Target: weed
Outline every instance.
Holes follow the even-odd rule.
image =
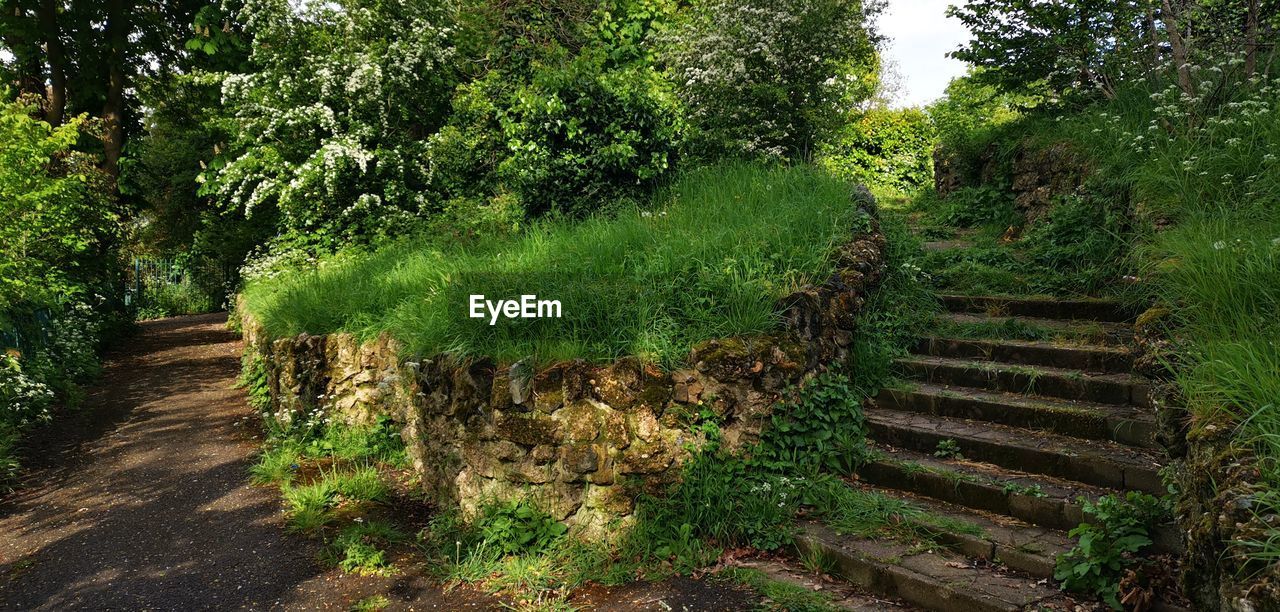
[[[1127,570],[1138,564],[1136,554],[1152,543],[1149,532],[1154,526],[1167,521],[1170,515],[1170,501],[1131,491],[1123,497],[1112,495],[1103,496],[1095,503],[1081,497],[1083,510],[1088,520],[1070,531],[1069,535],[1078,541],[1074,548],[1058,557],[1053,577],[1063,583],[1063,588],[1095,594],[1114,609],[1122,609],[1119,600],[1119,585]]]
[[[938,442],[933,455],[938,458],[946,459],[950,458],[959,459],[963,459],[959,444],[953,439],[945,439]]]
[[[1025,485],[1017,482],[1006,482],[1003,486],[1002,490],[1006,495],[1013,494],[1038,498],[1042,498],[1047,497],[1040,484]]]
[[[780,610],[792,612],[833,612],[840,609],[833,605],[830,596],[824,593],[813,591],[804,587],[775,580],[762,571],[754,568],[738,567],[731,567],[714,574],[718,578],[748,586],[768,602],[762,607],[767,610]]]
[[[504,555],[538,553],[547,550],[567,534],[567,527],[526,501],[489,503],[482,507],[477,523],[477,527],[481,538],[498,552]]]
[[[391,605],[391,601],[386,596],[380,595],[374,595],[362,599],[353,604],[350,612],[379,612],[385,609]]]
[[[358,521],[343,527],[326,548],[324,555],[326,561],[341,568],[345,572],[366,575],[388,575],[394,570],[387,556],[386,549],[391,545],[406,540],[407,536],[392,524],[381,521]]]

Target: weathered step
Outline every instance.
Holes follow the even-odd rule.
[[[1111,490],[1042,475],[1025,473],[988,464],[959,459],[944,459],[920,452],[876,445],[877,457],[858,468],[857,475],[860,480],[879,487],[902,490],[957,505],[1008,516],[1030,523],[1056,529],[1069,530],[1082,522],[1084,516],[1078,498],[1096,499]]]
[[[965,337],[1033,339],[1038,340],[1050,339],[1060,342],[1074,342],[1112,346],[1120,346],[1130,343],[1133,337],[1132,326],[1127,324],[1084,320],[1047,319],[1026,317],[992,316],[983,314],[951,312],[941,316],[946,335],[961,335]],[[962,334],[950,333],[953,331],[965,332]],[[945,330],[948,326],[954,330]]]
[[[1062,435],[1101,440],[1109,440],[1133,446],[1156,448],[1156,424],[1152,415],[1132,406],[1068,400],[960,387],[951,387],[921,382],[902,389],[883,389],[876,399],[879,405],[886,408],[950,417],[993,422],[1011,426],[1049,431]]]
[[[1121,347],[1071,345],[1040,341],[975,339],[926,337],[920,339],[912,351],[916,353],[930,356],[986,360],[1026,365],[1037,365],[1075,369],[1088,372],[1111,373],[1124,373],[1132,370],[1133,358],[1131,351]]]
[[[1047,319],[1066,319],[1114,322],[1124,322],[1133,319],[1123,305],[1114,301],[1097,299],[1067,299],[943,294],[938,296],[947,309],[953,312],[978,313],[992,315],[1029,317]]]
[[[918,497],[906,492],[877,489],[878,494],[900,499],[926,512],[937,520],[928,525],[933,540],[969,557],[1001,564],[1011,569],[1041,578],[1052,578],[1057,556],[1070,550],[1074,545],[1063,530],[1034,525],[1006,516],[982,513],[969,508]]]
[[[977,422],[878,407],[867,412],[867,420],[875,440],[894,446],[930,453],[935,452],[940,442],[950,440],[957,444],[964,457],[1009,468],[1067,479],[1098,486],[1120,489],[1133,489],[1155,494],[1162,494],[1164,489],[1157,471],[1160,467],[1156,452],[1108,442],[1067,437],[1055,434],[1015,428],[987,422]]]
[[[843,536],[821,523],[810,522],[801,524],[796,544],[803,554],[824,557],[832,562],[838,575],[859,586],[931,610],[950,612],[1017,612],[1061,606],[1055,609],[1070,609],[1073,601],[1049,583],[980,563],[974,563],[958,553],[939,549],[929,549],[891,540]]]
[[[968,249],[973,247],[974,243],[970,241],[961,239],[950,239],[946,240],[938,240],[926,241],[922,243],[922,249],[927,252],[937,252]]]
[[[1015,393],[1110,404],[1130,404],[1138,406],[1149,406],[1148,385],[1140,379],[1128,374],[1086,374],[1077,370],[1039,366],[1030,366],[944,357],[913,356],[896,360],[897,367],[907,376],[929,383]]]
[[[955,505],[1014,518],[1024,522],[1067,532],[1086,519],[1080,504],[1082,499],[1093,501],[1104,495],[1117,493],[1113,490],[1040,474],[1033,474],[964,459],[946,459],[906,449],[874,445],[877,457],[857,469],[857,479],[881,490],[895,489]],[[1157,552],[1179,554],[1183,551],[1181,532],[1175,524],[1155,526],[1152,533],[1153,547]]]

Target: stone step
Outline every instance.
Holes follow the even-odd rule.
[[[1132,446],[1157,448],[1155,437],[1157,429],[1153,414],[1131,406],[1032,396],[964,387],[952,387],[922,382],[898,389],[883,389],[876,399],[878,405],[890,409],[997,423],[1017,427],[1047,431],[1062,435],[1099,440],[1108,440]]]
[[[897,489],[957,505],[1007,516],[1053,529],[1068,530],[1078,525],[1083,519],[1079,498],[1095,499],[1113,490],[1038,474],[1032,474],[965,459],[939,458],[927,453],[876,444],[876,458],[858,468],[857,475],[861,481],[887,489]]]
[[[1086,374],[1077,370],[1039,366],[1030,366],[944,357],[913,356],[894,360],[898,368],[906,377],[934,384],[1016,393],[1108,404],[1149,406],[1148,387],[1145,381],[1128,374]]]
[[[983,314],[950,312],[940,316],[944,327],[952,327],[964,334],[947,334],[983,338],[1008,338],[1044,340],[1051,339],[1057,342],[1071,342],[1089,345],[1122,346],[1129,344],[1133,337],[1132,327],[1128,324],[1082,320],[1051,319],[1005,316],[992,316]],[[1034,337],[1026,337],[1027,333],[1034,333]]]
[[[932,539],[970,558],[1002,564],[1006,567],[1039,578],[1052,578],[1056,557],[1075,546],[1066,531],[1032,524],[1003,515],[980,512],[965,507],[916,496],[902,491],[875,489],[879,494],[902,500],[934,516],[945,520],[932,522],[927,526]]]
[[[1085,320],[1111,322],[1125,322],[1134,319],[1122,304],[1114,301],[1098,299],[1069,299],[947,294],[942,294],[938,297],[950,312],[986,314],[996,316],[1014,316],[1050,319]]]
[[[895,489],[958,506],[1009,517],[1030,524],[1065,532],[1085,521],[1080,500],[1094,500],[1115,490],[963,459],[945,459],[919,452],[875,444],[876,458],[858,468],[857,478],[883,493]],[[1156,527],[1151,535],[1155,552],[1181,554],[1183,548],[1180,530],[1173,523]]]
[[[1050,583],[982,562],[976,562],[958,553],[940,548],[929,548],[882,538],[875,539],[841,535],[829,527],[818,522],[805,522],[800,525],[795,544],[802,554],[824,558],[834,565],[834,573],[860,587],[930,610],[945,612],[1016,612],[1041,609],[1073,609],[1074,601]]]
[[[927,252],[937,252],[968,249],[973,247],[974,243],[970,241],[961,239],[948,239],[944,240],[938,240],[926,241],[922,243],[922,249]]]
[[[1132,370],[1133,360],[1131,351],[1120,347],[1072,345],[1038,341],[977,339],[926,337],[920,339],[913,349],[913,353],[931,356],[986,360],[1026,365],[1037,365],[1076,369],[1081,371],[1101,373],[1126,373]]]
[[[1118,489],[1132,489],[1159,495],[1165,491],[1157,472],[1161,465],[1157,452],[1108,442],[1075,438],[995,424],[876,407],[867,411],[867,421],[874,439],[885,444],[932,454],[941,442],[951,440],[958,445],[960,453],[967,458],[1033,473],[1057,477],[1097,486]]]

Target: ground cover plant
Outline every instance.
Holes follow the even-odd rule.
[[[867,228],[865,214],[854,205],[851,186],[816,169],[731,165],[690,172],[646,207],[574,223],[550,222],[534,225],[516,237],[461,246],[439,245],[426,236],[366,252],[348,252],[320,262],[315,270],[251,282],[244,293],[247,309],[271,336],[350,331],[367,338],[386,331],[414,354],[454,353],[467,356],[483,355],[513,361],[533,355],[541,360],[573,358],[606,359],[631,354],[669,365],[683,358],[694,343],[709,338],[769,332],[776,328],[775,300],[806,284],[823,281],[832,269],[831,250]],[[562,302],[563,318],[508,320],[498,325],[465,316],[471,294],[511,300],[527,293]]]

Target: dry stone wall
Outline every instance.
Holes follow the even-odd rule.
[[[884,272],[884,244],[870,194],[860,189],[853,199],[868,215],[871,229],[854,236],[834,254],[838,269],[823,285],[807,287],[778,301],[783,327],[776,334],[706,341],[692,350],[685,368],[670,372],[628,357],[604,365],[572,360],[537,369],[524,362],[501,364],[485,359],[461,359],[447,355],[407,359],[395,341],[385,337],[362,344],[349,334],[268,339],[253,322],[252,313],[242,312],[248,349],[260,353],[266,363],[272,401],[271,417],[283,423],[320,416],[365,424],[385,414],[400,424],[411,459],[427,493],[441,504],[459,504],[467,515],[487,501],[526,498],[583,533],[600,534],[631,515],[640,490],[656,491],[678,478],[681,463],[706,442],[693,422],[702,411],[710,410],[720,418],[723,442],[730,449],[742,449],[758,439],[783,391],[846,356],[853,338],[856,315]]]

